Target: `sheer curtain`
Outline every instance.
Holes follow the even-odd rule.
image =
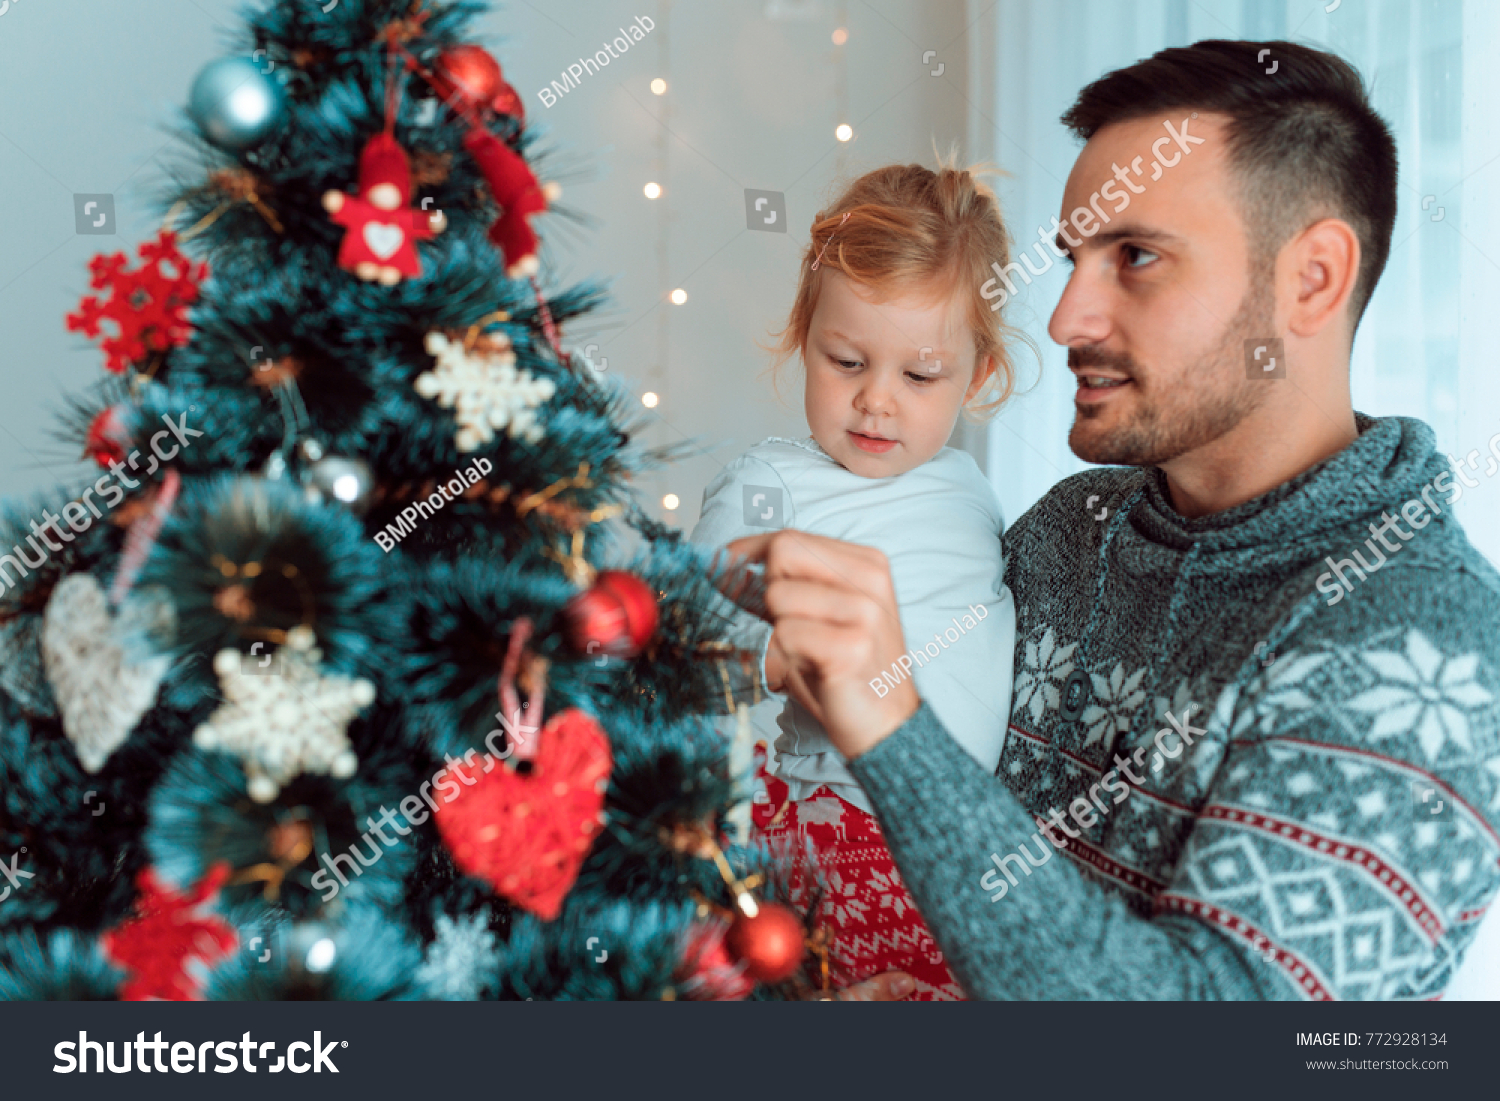
[[[1029,249],[1059,209],[1062,190],[1080,145],[1057,121],[1083,84],[1161,49],[1207,38],[1286,39],[1333,50],[1358,67],[1397,140],[1400,163],[1399,209],[1389,261],[1357,334],[1351,363],[1354,406],[1373,415],[1401,414],[1425,420],[1449,455],[1485,454],[1500,431],[1500,369],[1491,335],[1500,304],[1500,117],[1500,80],[1493,57],[1500,49],[1500,3],[1491,0],[1182,0],[1003,0],[971,3],[975,31],[972,147],[1011,174],[998,188],[1018,250]],[[1035,384],[992,423],[984,450],[988,471],[1011,522],[1062,478],[1085,467],[1066,447],[1074,387],[1062,350],[1047,337],[1046,324],[1067,279],[1067,266],[1059,263],[1021,288],[1006,309],[1042,349],[1041,372],[1026,351],[1022,379]],[[1486,479],[1481,458],[1478,489],[1466,491],[1456,507],[1472,543],[1500,566],[1500,470]],[[1449,997],[1500,998],[1500,919],[1489,918]]]

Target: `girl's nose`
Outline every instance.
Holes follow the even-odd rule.
[[[858,391],[855,401],[856,408],[864,413],[872,415],[892,412],[894,405],[894,398],[887,386],[872,379]]]

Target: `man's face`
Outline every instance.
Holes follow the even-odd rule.
[[[1266,384],[1245,377],[1244,340],[1274,336],[1271,273],[1252,273],[1250,248],[1230,166],[1222,116],[1186,110],[1114,124],[1098,131],[1081,152],[1067,183],[1063,201],[1063,231],[1077,246],[1059,236],[1075,267],[1048,327],[1053,340],[1069,348],[1069,365],[1078,380],[1070,447],[1085,462],[1157,466],[1206,446],[1232,430],[1262,403]]]

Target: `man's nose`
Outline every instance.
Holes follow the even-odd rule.
[[[1110,321],[1111,299],[1103,279],[1089,270],[1089,265],[1081,259],[1072,273],[1056,308],[1049,321],[1048,332],[1054,342],[1065,347],[1079,345],[1104,343],[1111,333],[1112,326]]]

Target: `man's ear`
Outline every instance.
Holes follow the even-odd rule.
[[[1358,276],[1361,253],[1359,240],[1353,228],[1343,219],[1328,217],[1315,222],[1289,243],[1282,257],[1295,295],[1289,305],[1287,329],[1298,337],[1309,338],[1344,316]]]

